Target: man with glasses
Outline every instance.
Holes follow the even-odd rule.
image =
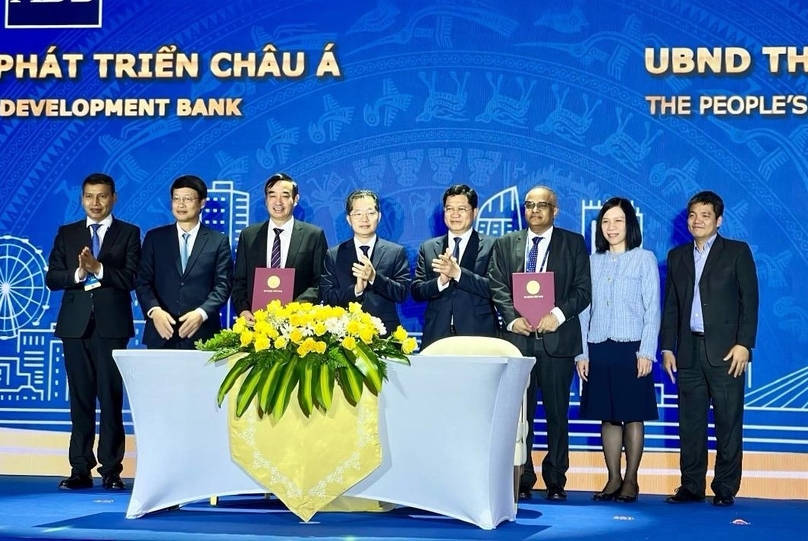
[[[83,180],[81,202],[87,217],[59,228],[49,258],[45,283],[50,290],[63,292],[54,334],[62,340],[68,385],[71,428],[69,448],[70,476],[60,482],[59,488],[69,490],[93,488],[92,469],[99,463],[103,487],[108,490],[121,490],[126,487],[120,476],[124,456],[125,436],[122,416],[123,398],[123,385],[121,376],[112,356],[113,349],[125,349],[134,332],[131,296],[141,252],[139,227],[113,217],[112,211],[117,199],[114,180],[106,174],[96,172]],[[100,407],[100,415],[97,460],[93,453],[96,430],[96,401]]]
[[[449,233],[426,241],[420,247],[411,291],[413,299],[419,302],[427,302],[421,349],[442,338],[455,335],[468,336],[497,336],[498,324],[491,296],[487,271],[494,239],[472,229],[477,215],[478,195],[474,189],[464,184],[450,186],[443,194],[443,217]]]
[[[176,179],[171,186],[171,211],[177,222],[150,230],[144,240],[136,284],[137,297],[146,321],[142,342],[149,348],[180,349],[193,349],[195,340],[206,340],[221,330],[220,311],[229,298],[233,268],[233,264],[228,237],[202,224],[200,220],[201,213],[206,204],[207,188],[203,180],[193,175],[185,175]]]
[[[266,307],[252,305],[252,294],[256,268],[295,268],[293,295],[295,301],[316,303],[320,301],[319,288],[323,262],[327,246],[325,235],[321,228],[294,218],[293,212],[300,199],[298,183],[285,173],[276,173],[267,180],[264,186],[265,203],[269,214],[269,220],[248,227],[241,232],[238,242],[232,293],[232,301],[236,314],[245,317],[248,323],[254,323],[253,310]]]
[[[379,238],[376,233],[381,217],[378,196],[370,190],[356,190],[349,195],[346,202],[346,218],[354,234],[352,238],[327,251],[320,285],[322,298],[325,304],[347,307],[350,302],[360,303],[365,311],[382,320],[388,334],[394,332],[401,322],[395,305],[405,302],[410,282],[410,272],[405,247]]]
[[[536,357],[527,392],[527,400],[534,418],[538,391],[541,391],[547,426],[548,451],[542,463],[542,477],[546,487],[546,498],[551,501],[565,501],[567,496],[564,490],[569,461],[568,410],[571,384],[575,367],[574,357],[582,352],[582,340],[578,314],[589,305],[591,298],[591,284],[588,254],[583,236],[554,226],[554,221],[559,211],[557,196],[550,188],[540,186],[528,191],[524,205],[527,229],[509,233],[495,241],[489,269],[490,285],[494,302],[506,326],[505,338],[517,346],[524,355]],[[514,308],[512,274],[521,272],[554,272],[555,306],[534,326]],[[529,423],[527,462],[520,481],[520,497],[530,499],[536,479],[531,453],[534,434],[533,423]]]

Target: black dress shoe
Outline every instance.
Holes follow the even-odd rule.
[[[91,475],[87,474],[82,475],[78,474],[74,474],[67,478],[62,480],[59,484],[59,489],[70,490],[76,490],[89,489],[93,487],[93,481]]]
[[[550,501],[567,501],[567,495],[565,491],[561,486],[557,485],[549,485],[547,488],[546,498]]]
[[[716,506],[722,507],[726,506],[730,506],[734,505],[735,501],[734,497],[732,496],[715,495],[713,499],[713,504]]]
[[[675,504],[703,502],[705,498],[696,494],[684,487],[679,487],[674,495],[669,497],[664,500],[667,503]]]
[[[525,484],[520,484],[518,491],[518,498],[521,500],[532,500],[532,487]]]
[[[108,490],[124,490],[126,487],[119,474],[113,473],[103,477],[103,487]]]

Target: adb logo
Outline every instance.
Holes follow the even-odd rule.
[[[102,24],[102,0],[5,0],[6,7],[5,20],[5,28],[100,28]]]

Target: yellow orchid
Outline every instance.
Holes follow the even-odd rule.
[[[262,351],[270,348],[270,341],[267,335],[263,333],[255,333],[254,338],[254,347],[255,351]]]
[[[357,345],[356,339],[352,336],[347,336],[342,340],[341,344],[342,346],[343,347],[348,350],[352,350],[356,349]]]
[[[399,325],[395,331],[392,336],[396,340],[401,342],[402,341],[406,339],[408,335],[407,331],[400,325]]]
[[[252,343],[253,337],[253,332],[245,329],[240,334],[240,342],[242,347],[248,346]]]
[[[415,350],[417,346],[417,342],[415,338],[410,337],[405,339],[402,343],[402,352],[405,354],[410,354]]]

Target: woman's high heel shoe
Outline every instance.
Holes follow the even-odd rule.
[[[639,489],[638,485],[634,485],[635,491],[633,495],[626,495],[620,494],[615,497],[615,501],[622,503],[633,503],[637,501],[639,493]]]
[[[616,498],[622,487],[621,486],[612,492],[608,492],[602,491],[594,494],[591,500],[598,501],[614,501]]]

